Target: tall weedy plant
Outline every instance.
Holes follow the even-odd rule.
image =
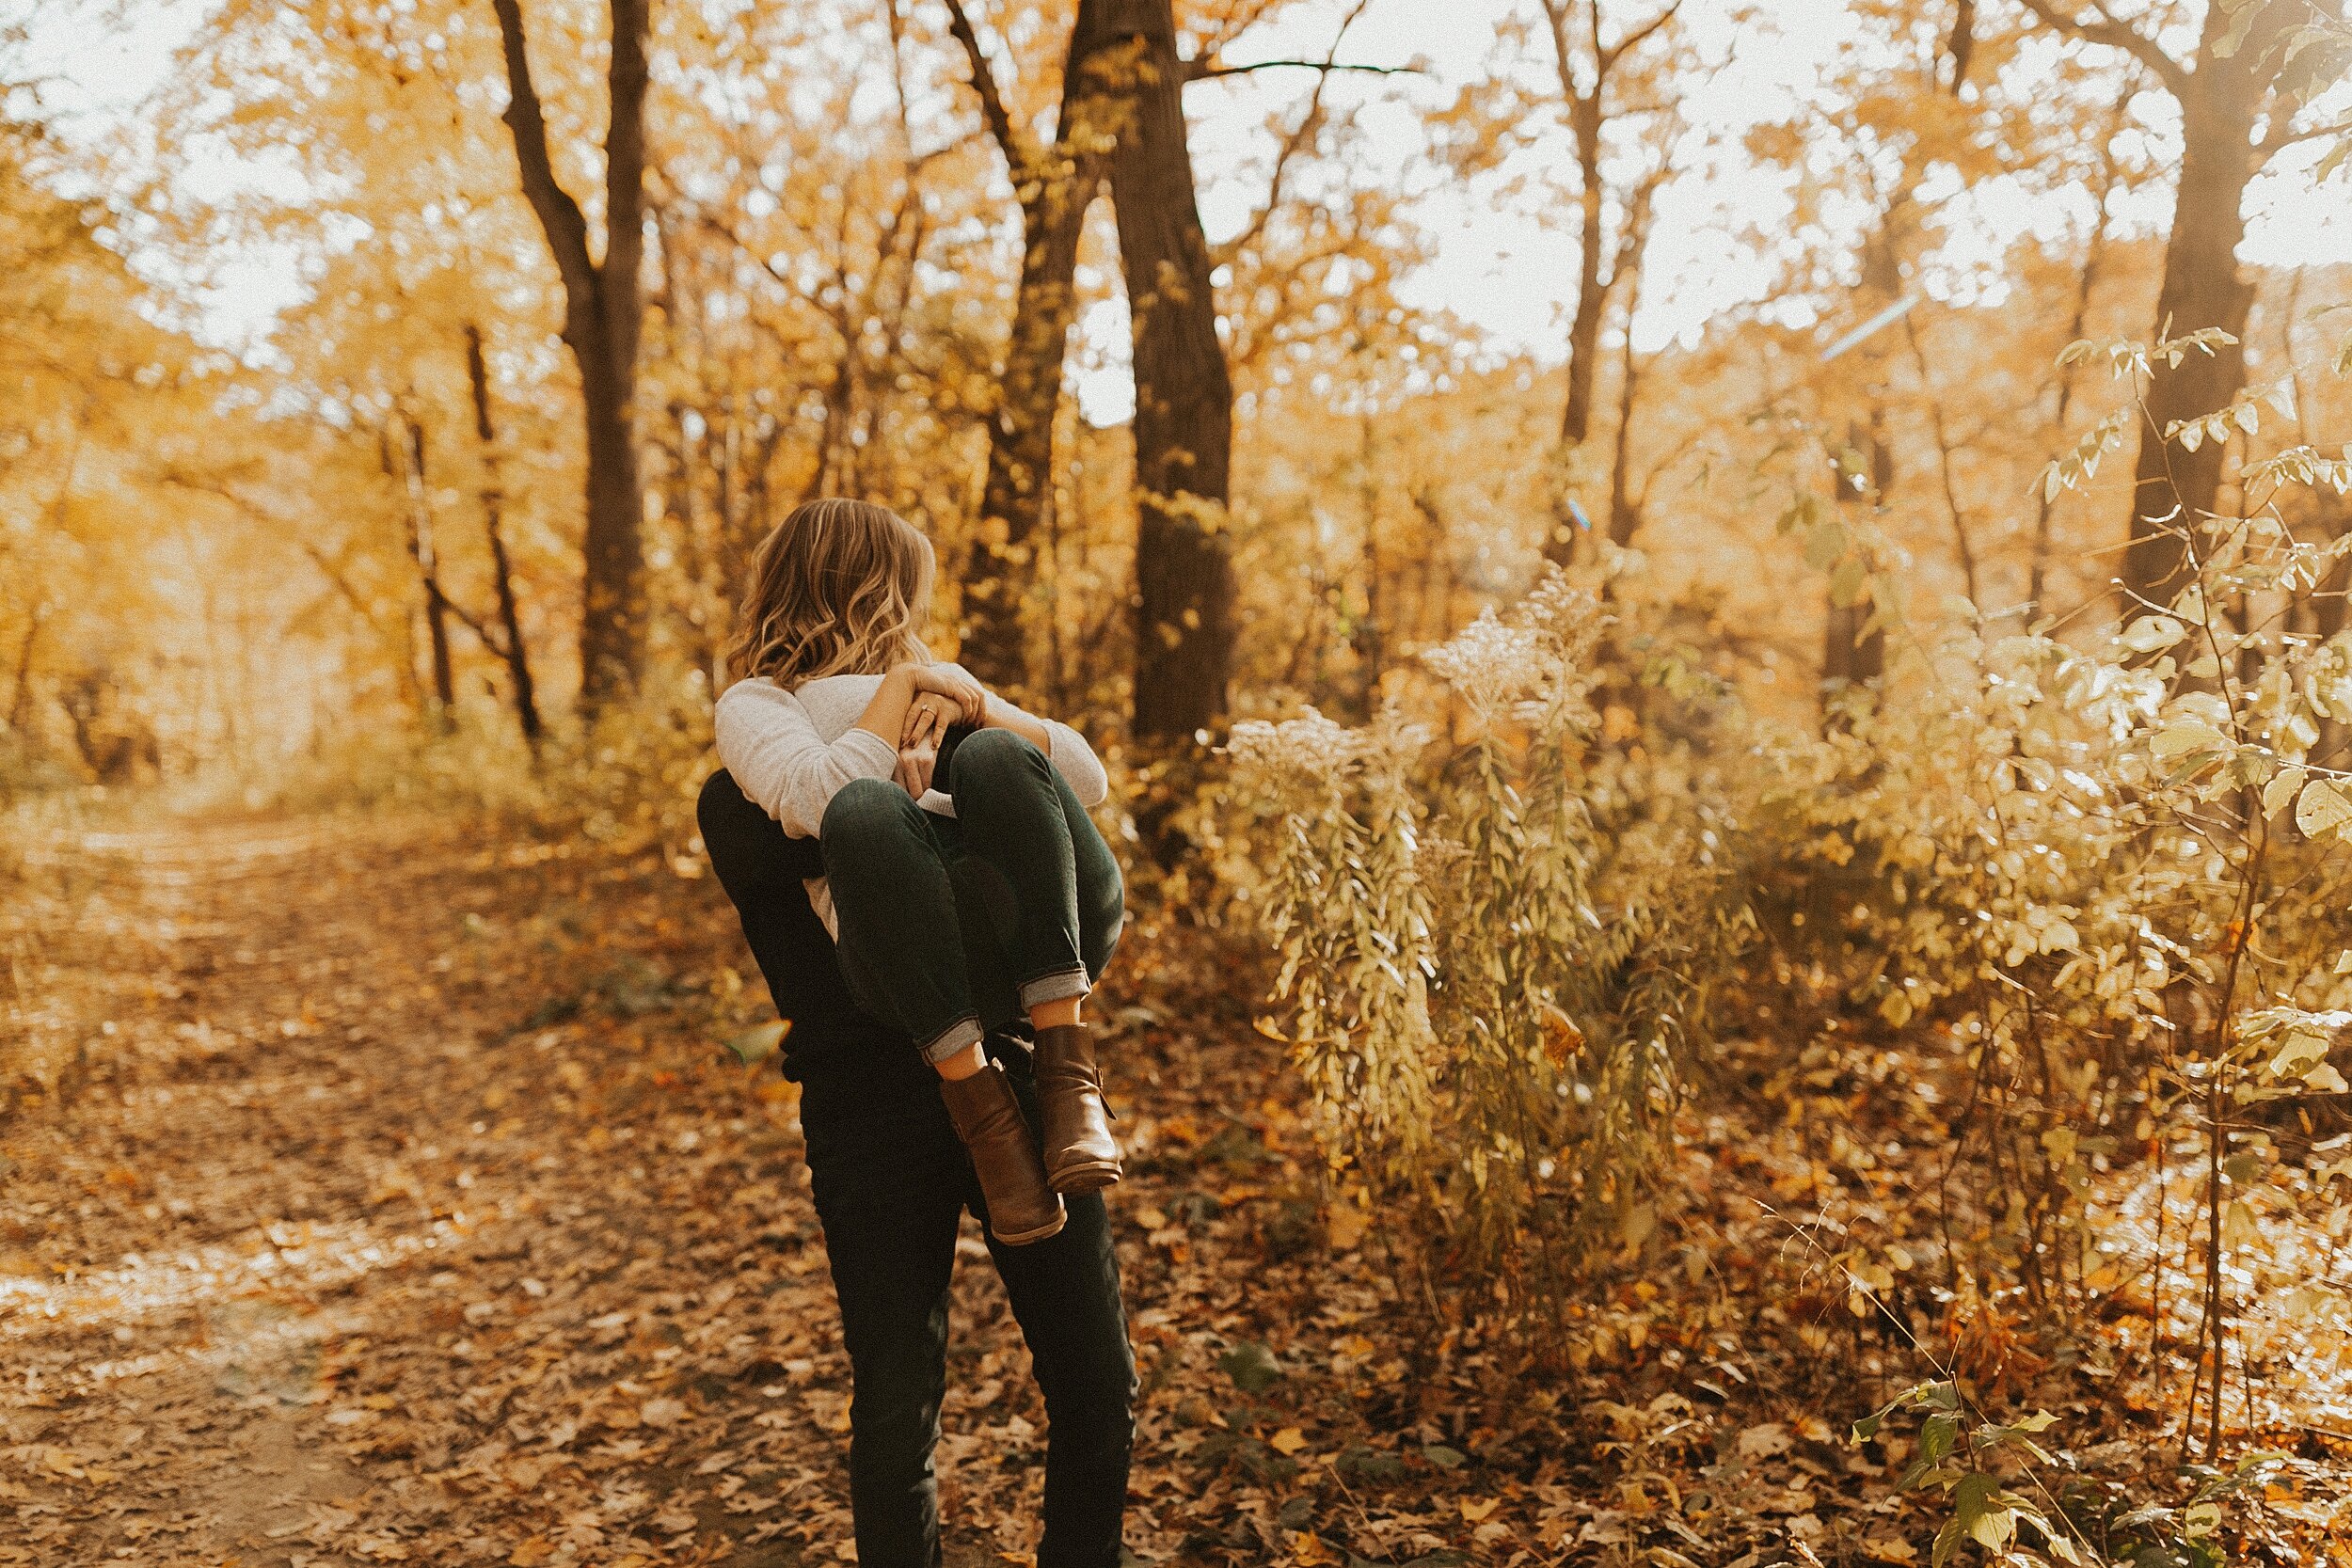
[[[1657,1180],[1709,992],[1750,929],[1729,872],[1729,819],[1687,765],[1604,745],[1592,697],[1607,620],[1597,598],[1555,569],[1507,617],[1488,614],[1423,658],[1458,721],[1440,737],[1391,704],[1370,727],[1351,731],[1312,712],[1284,722],[1235,726],[1236,791],[1256,809],[1270,851],[1257,901],[1280,955],[1279,1023],[1312,1092],[1318,1129],[1333,1169],[1373,1198],[1410,1197],[1443,1276],[1467,1287],[1498,1286],[1520,1325],[1554,1323],[1596,1243],[1641,1242],[1657,1224]]]

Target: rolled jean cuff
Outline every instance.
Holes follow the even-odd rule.
[[[1090,993],[1091,986],[1085,968],[1080,967],[1050,974],[1024,982],[1018,989],[1019,1002],[1025,1009],[1061,1000],[1083,997]]]
[[[967,1016],[961,1019],[922,1047],[921,1053],[927,1062],[935,1067],[984,1039],[984,1030],[976,1017]]]

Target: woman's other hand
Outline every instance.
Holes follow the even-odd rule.
[[[950,705],[936,698],[929,703],[920,698],[908,710],[905,733],[899,744],[894,780],[917,800],[930,788],[940,744],[952,720],[944,709]]]
[[[936,693],[955,703],[961,710],[961,721],[977,725],[984,721],[987,710],[987,690],[979,682],[960,665],[945,662],[912,666],[912,676],[917,692]]]

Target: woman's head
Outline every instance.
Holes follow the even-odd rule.
[[[932,546],[917,530],[886,508],[855,499],[823,499],[796,506],[757,546],[728,662],[735,677],[766,676],[787,688],[828,675],[883,673],[896,663],[924,657],[920,640],[935,571]]]

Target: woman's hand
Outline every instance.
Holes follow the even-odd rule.
[[[935,733],[943,735],[950,725],[970,721],[963,709],[953,700],[937,692],[920,691],[913,698],[908,708],[901,743],[912,741],[916,737],[919,726],[929,724]]]
[[[953,705],[936,695],[919,696],[908,710],[905,731],[899,743],[894,781],[918,800],[931,786],[940,744],[952,719]]]
[[[909,666],[915,689],[918,693],[935,693],[956,704],[961,712],[961,721],[977,726],[985,722],[988,691],[979,682],[960,665],[945,662]]]

